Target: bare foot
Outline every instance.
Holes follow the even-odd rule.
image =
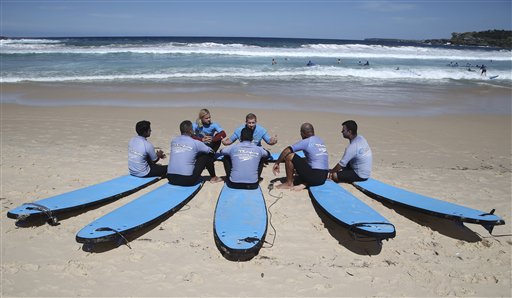
[[[296,191],[300,191],[306,188],[306,185],[302,184],[298,184],[300,185],[293,186],[291,189],[291,190]]]
[[[215,176],[213,177],[211,177],[210,182],[211,183],[215,183],[222,182],[223,180],[222,178]]]
[[[278,185],[275,187],[278,189],[291,189],[293,188],[293,184],[283,183]]]

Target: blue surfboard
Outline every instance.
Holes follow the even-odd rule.
[[[281,152],[277,152],[279,153],[271,153],[268,160],[269,162],[273,162],[277,160],[279,157]],[[218,161],[222,161],[223,157],[224,156],[220,153],[215,153],[215,160]],[[305,157],[304,153],[303,151],[299,151],[294,153],[298,155],[298,156],[302,158]]]
[[[392,238],[396,236],[395,228],[389,221],[377,212],[353,195],[337,184],[330,180],[328,180],[322,185],[309,187],[309,193],[316,204],[333,219],[337,222],[346,227],[355,233],[376,238],[380,240],[385,239]]]
[[[265,201],[262,192],[260,188],[252,190],[238,189],[233,189],[224,185],[217,202],[214,218],[214,235],[215,241],[219,249],[227,259],[236,260],[250,259],[256,255],[263,244],[267,229],[267,213]]]
[[[167,183],[115,210],[92,222],[80,230],[76,236],[76,241],[80,243],[95,243],[113,241],[118,240],[128,234],[138,230],[157,221],[165,216],[172,214],[178,210],[194,197],[202,187],[203,181],[193,186],[177,186]]]
[[[371,197],[380,200],[398,204],[404,207],[425,213],[462,222],[473,223],[480,224],[491,233],[494,226],[505,224],[504,220],[494,214],[494,209],[489,213],[443,201],[441,200],[428,197],[389,185],[371,178],[366,181],[360,182],[354,182],[355,187]]]
[[[142,178],[126,175],[101,183],[86,187],[76,190],[30,203],[26,203],[9,211],[7,217],[19,220],[26,220],[30,218],[35,218],[41,216],[46,216],[54,225],[57,220],[56,215],[66,212],[74,211],[95,205],[104,203],[118,199],[133,193],[158,181],[159,177]]]
[[[269,160],[271,162],[273,162],[277,161],[281,153],[282,152],[277,152],[279,153],[271,153],[271,157],[270,155]],[[296,152],[293,153],[297,154],[299,157],[304,158],[305,156],[305,155],[303,151],[300,151]]]

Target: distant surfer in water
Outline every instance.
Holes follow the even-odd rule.
[[[327,178],[329,166],[328,163],[328,155],[327,148],[323,140],[315,135],[313,125],[309,123],[303,123],[300,128],[301,140],[294,144],[285,148],[280,155],[273,167],[274,176],[280,173],[280,163],[285,162],[286,179],[284,183],[276,186],[276,188],[283,189],[291,189],[295,191],[299,191],[309,186],[316,186],[324,184]],[[294,172],[296,172],[300,180],[300,184],[294,186]],[[300,151],[304,151],[305,159],[294,153]]]
[[[156,163],[161,159],[167,158],[162,150],[155,150],[154,146],[147,140],[151,134],[151,122],[143,120],[136,123],[136,131],[138,135],[134,137],[129,141],[128,152],[128,166],[130,175],[138,177],[165,177],[167,170],[167,166],[158,164]]]
[[[201,109],[199,113],[198,118],[194,124],[193,122],[193,128],[194,134],[191,138],[201,141],[208,146],[213,149],[214,152],[217,152],[221,144],[221,140],[226,137],[226,133],[218,123],[212,122],[211,117],[210,111],[207,109]],[[208,163],[206,167],[211,177],[211,182],[220,182],[222,179],[216,176],[215,168],[213,163]]]
[[[272,65],[276,65],[277,63],[273,57],[272,61]]]
[[[310,59],[306,65],[307,66],[314,66],[315,65]]]
[[[340,182],[351,183],[357,181],[362,181],[366,180],[370,177],[372,168],[372,152],[366,140],[363,136],[357,134],[357,126],[356,122],[352,120],[349,120],[342,123],[342,134],[345,139],[348,139],[350,143],[346,149],[340,161],[333,168],[329,170],[329,178],[336,182]]]
[[[486,67],[483,63],[482,66],[480,68],[481,72],[481,76],[486,76],[486,70],[487,72]]]

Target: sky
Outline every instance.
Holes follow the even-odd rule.
[[[272,37],[350,39],[357,40],[368,38],[426,39],[437,38],[450,38],[452,32],[482,31],[491,29],[512,30],[512,1],[475,0],[365,1],[322,0],[311,1],[271,0],[250,1],[186,0],[179,1],[167,0],[149,0],[145,1],[125,0],[91,0],[87,1],[67,0],[50,1],[46,0],[0,0],[0,35],[10,37],[67,37],[90,36],[217,36],[240,37]]]

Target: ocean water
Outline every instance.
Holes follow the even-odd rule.
[[[30,82],[46,84],[50,83],[97,84],[111,83],[162,84],[175,86],[174,91],[185,92],[207,92],[212,90],[236,88],[258,95],[308,98],[329,101],[363,101],[367,104],[395,105],[411,104],[413,100],[436,101],[439,94],[455,88],[500,88],[512,91],[512,53],[508,50],[472,47],[434,46],[384,41],[377,42],[363,41],[263,38],[144,37],[65,38],[5,39],[0,41],[1,83],[13,84]],[[481,76],[479,68],[483,63],[487,68],[487,76]],[[421,89],[424,95],[418,99],[417,91]],[[10,97],[4,95],[3,102],[9,102]],[[500,98],[501,105],[508,103],[505,99]],[[310,60],[315,66],[306,66]],[[502,105],[495,110],[504,110]],[[361,65],[369,61],[369,66]]]

